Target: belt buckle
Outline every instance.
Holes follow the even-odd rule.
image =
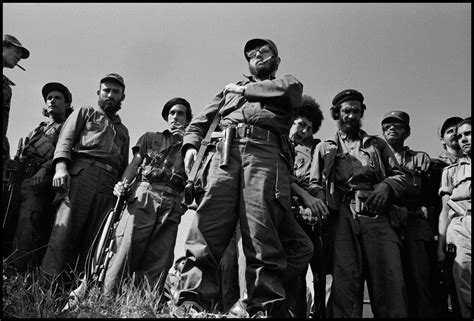
[[[251,125],[245,125],[244,128],[244,137],[252,137],[252,129]]]

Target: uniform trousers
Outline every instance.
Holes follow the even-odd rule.
[[[12,261],[17,271],[24,272],[29,268],[35,267],[39,265],[45,252],[48,241],[50,235],[54,216],[51,205],[53,198],[53,193],[51,185],[51,176],[42,183],[38,193],[34,193],[31,183],[31,177],[23,180],[20,190],[20,203],[17,228],[15,234],[13,242],[13,248]]]
[[[453,266],[453,273],[456,290],[457,295],[461,312],[463,318],[472,318],[471,285],[472,277],[471,268],[471,215],[464,216],[457,216],[452,219],[448,226],[447,233],[447,243],[454,243],[456,246],[456,254]]]
[[[66,196],[62,199],[56,212],[55,221],[49,241],[48,247],[42,262],[41,269],[46,282],[50,281],[64,271],[66,272],[65,282],[69,283],[71,278],[83,271],[87,253],[100,227],[101,223],[109,210],[113,209],[116,199],[113,193],[113,188],[118,180],[117,174],[111,173],[99,167],[91,165],[85,165],[81,162],[73,163],[69,171],[71,178],[70,188]]]
[[[402,269],[401,254],[401,240],[389,223],[387,215],[383,214],[375,218],[369,217],[360,217],[354,218],[348,204],[341,203],[334,224],[333,280],[328,305],[328,318],[362,318],[364,284],[366,279],[374,318],[407,317],[407,301],[406,292]]]
[[[104,293],[107,297],[116,291],[124,277],[135,273],[137,285],[146,281],[152,288],[159,289],[164,285],[168,271],[174,263],[174,251],[179,224],[186,209],[181,203],[181,198],[160,189],[154,184],[144,181],[139,183],[125,209],[117,227],[115,235],[116,244],[111,261],[105,275],[104,286]]]
[[[402,257],[407,291],[408,303],[408,313],[409,317],[422,318],[432,318],[436,317],[435,310],[436,312],[434,297],[436,269],[437,265],[436,252],[436,243],[427,219],[420,217],[409,217],[404,232],[405,237],[403,242]]]
[[[278,230],[286,213],[291,213],[289,174],[289,167],[281,155],[281,147],[275,143],[244,138],[239,139],[235,138],[232,144],[229,164],[224,169],[220,167],[220,153],[215,153],[211,155],[203,170],[202,183],[204,194],[200,202],[185,245],[186,255],[180,286],[180,301],[191,300],[197,301],[209,310],[219,290],[218,281],[218,265],[234,233],[238,219],[240,223],[243,248],[246,258],[246,278],[248,298],[248,311],[251,315],[260,310],[264,310],[270,315],[276,315],[283,306],[286,296],[282,280],[283,275],[287,269],[287,261]],[[298,255],[298,246],[292,255]]]

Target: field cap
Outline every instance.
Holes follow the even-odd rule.
[[[42,95],[44,99],[45,103],[48,94],[53,91],[57,91],[62,93],[64,96],[66,103],[71,103],[72,101],[72,95],[69,90],[66,86],[60,83],[56,82],[50,82],[43,86],[42,91]]]
[[[183,98],[178,97],[170,99],[168,102],[166,102],[162,110],[162,116],[165,121],[169,120],[168,119],[169,110],[175,105],[180,104],[185,106],[187,111],[186,118],[188,122],[191,120],[192,114],[190,103],[186,100]]]
[[[275,44],[272,40],[268,39],[255,38],[248,41],[247,42],[244,48],[244,55],[248,62],[247,52],[259,46],[262,46],[268,44],[273,52],[275,56],[278,56],[278,50]]]
[[[119,83],[119,84],[123,86],[124,90],[125,89],[125,85],[124,82],[123,77],[118,74],[114,73],[110,73],[106,75],[100,80],[100,83],[103,83],[105,80],[110,79],[114,80]]]
[[[463,118],[455,116],[447,118],[444,122],[442,122],[438,128],[438,133],[441,139],[442,138],[443,138],[445,131],[451,126],[456,125],[463,120]]]
[[[357,90],[351,89],[347,89],[340,92],[334,97],[332,101],[332,105],[335,106],[340,104],[346,101],[353,100],[360,101],[362,105],[364,99],[363,95],[359,92]]]
[[[29,57],[30,53],[29,50],[22,46],[18,39],[11,35],[7,34],[5,34],[4,37],[4,42],[6,42],[12,45],[21,49],[22,51],[21,59],[25,59]]]
[[[406,112],[400,111],[390,111],[384,115],[381,123],[383,124],[387,122],[390,119],[394,119],[399,121],[406,125],[409,128],[410,117],[409,116]]]

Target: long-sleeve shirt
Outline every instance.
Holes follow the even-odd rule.
[[[286,75],[280,79],[271,79],[260,81],[255,81],[251,76],[248,80],[238,81],[238,85],[246,86],[244,94],[228,93],[225,98],[225,102],[220,110],[221,119],[219,125],[221,129],[233,124],[243,123],[252,125],[266,129],[271,131],[279,136],[284,135],[288,136],[288,133],[293,121],[295,109],[301,104],[301,98],[304,85],[291,75]],[[218,109],[223,98],[223,91],[212,99],[204,109],[202,113],[193,119],[187,129],[183,141],[183,150],[186,150],[188,144],[198,148],[208,129]]]
[[[360,141],[349,142],[343,132],[338,132],[334,138],[319,143],[316,147],[312,162],[310,178],[310,189],[313,194],[323,192],[329,207],[336,210],[339,206],[340,196],[345,193],[351,193],[358,189],[371,190],[374,185],[383,182],[389,185],[395,197],[399,199],[403,197],[410,186],[409,174],[403,171],[387,143],[377,136],[367,135],[366,131],[360,130]]]
[[[60,133],[54,156],[54,162],[61,158],[73,161],[75,157],[86,156],[93,157],[115,167],[120,173],[124,171],[128,164],[130,139],[128,129],[123,125],[119,116],[117,115],[111,120],[100,107],[84,106],[72,112],[72,113],[66,120]]]

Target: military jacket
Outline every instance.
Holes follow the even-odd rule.
[[[9,154],[9,144],[6,136],[8,125],[10,108],[11,104],[12,92],[11,86],[16,85],[4,75],[3,76],[3,130],[3,135],[2,142],[4,157]]]
[[[357,144],[348,146],[345,141],[344,133],[338,132],[333,139],[323,141],[316,146],[312,161],[310,177],[310,189],[313,194],[323,192],[329,207],[334,210],[338,210],[340,200],[343,194],[347,194],[359,189],[372,190],[374,185],[383,182],[389,185],[394,194],[395,198],[401,199],[410,187],[410,174],[402,169],[398,163],[391,149],[385,141],[377,136],[367,135],[365,131],[360,130],[360,140]]]
[[[84,106],[71,113],[66,120],[60,133],[54,156],[54,161],[60,158],[62,158],[72,161],[74,156],[87,156],[96,158],[115,167],[121,174],[128,165],[130,139],[128,129],[123,125],[119,116],[115,115],[113,119],[109,118],[100,107]]]
[[[20,158],[20,162],[24,164],[28,176],[35,174],[40,167],[45,167],[47,174],[53,174],[53,158],[55,147],[57,143],[60,131],[65,121],[59,122],[41,122],[39,126],[26,137]]]
[[[198,149],[201,141],[204,137],[219,107],[222,100],[225,99],[222,107],[219,112],[221,116],[219,127],[222,129],[232,124],[244,123],[267,129],[280,136],[288,137],[289,130],[293,121],[295,109],[300,106],[302,96],[303,86],[293,75],[287,75],[280,79],[271,79],[260,81],[255,81],[253,77],[237,82],[238,85],[247,86],[244,94],[229,93],[224,97],[222,92],[215,96],[199,116],[194,117],[187,129],[183,141],[183,150],[187,149],[186,145],[191,145]]]
[[[165,130],[163,133],[157,132],[148,132],[141,136],[136,145],[131,149],[135,155],[138,151],[144,160],[141,166],[141,180],[163,184],[173,188],[178,192],[182,192],[186,183],[186,177],[183,158],[180,151],[182,144],[182,139],[178,139],[173,136],[169,130]]]

